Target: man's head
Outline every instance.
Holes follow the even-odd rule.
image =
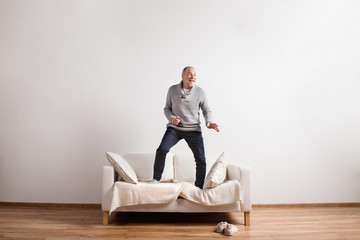
[[[189,66],[188,66],[184,68],[182,72],[182,76],[183,88],[184,88],[188,89],[193,87],[195,85],[196,79],[196,71],[193,67]]]

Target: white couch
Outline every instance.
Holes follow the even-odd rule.
[[[165,167],[162,179],[159,184],[149,184],[148,181],[152,180],[154,154],[148,153],[138,153],[134,154],[127,154],[123,156],[136,173],[139,183],[135,184],[124,182],[118,175],[113,166],[109,165],[103,167],[102,190],[102,200],[103,224],[107,225],[109,221],[109,215],[113,212],[195,212],[240,212],[244,213],[244,225],[250,226],[251,199],[250,198],[250,168],[245,166],[240,166],[229,162],[226,167],[226,181],[214,189],[200,190],[194,186],[196,166],[193,157],[190,155],[179,153],[169,153],[167,156]],[[174,199],[159,203],[142,202],[142,196],[152,199],[153,196],[162,194],[162,190],[166,191],[167,188],[176,189],[184,189],[179,186],[185,187],[187,194],[194,192],[197,197],[215,202],[219,199],[238,199],[233,196],[217,196],[217,189],[226,185],[225,183],[235,183],[240,186],[241,198],[232,202],[220,205],[216,204],[204,204],[184,198],[184,197],[176,195]],[[119,198],[130,195],[131,200],[135,200],[135,204],[124,204],[120,206],[115,204]],[[217,158],[215,155],[207,155],[207,174]],[[153,189],[152,193],[146,194],[147,189]],[[139,192],[134,195],[137,189]],[[229,191],[235,194],[236,191]]]

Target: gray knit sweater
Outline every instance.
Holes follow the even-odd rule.
[[[204,90],[196,85],[190,89],[189,93],[184,93],[184,90],[182,88],[182,81],[178,84],[174,85],[169,88],[167,96],[166,103],[164,110],[165,115],[170,122],[166,126],[171,127],[181,131],[201,131],[200,122],[200,109],[201,109],[206,122],[212,122],[212,113],[209,107],[205,92]],[[177,117],[175,116],[180,116],[180,122],[177,126],[172,124],[171,121],[172,117]]]

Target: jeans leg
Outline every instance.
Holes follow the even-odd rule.
[[[156,151],[156,153],[153,172],[153,179],[160,181],[164,169],[166,156],[169,151],[180,139],[175,129],[169,127],[166,131],[158,148]]]
[[[185,134],[187,135],[185,138],[186,141],[193,153],[195,159],[196,165],[196,179],[195,186],[200,187],[198,188],[203,189],[204,181],[205,181],[206,169],[206,162],[204,146],[202,134],[201,132],[190,132]]]

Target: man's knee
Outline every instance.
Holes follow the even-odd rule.
[[[160,145],[156,151],[156,154],[162,156],[166,156],[169,151],[169,149],[161,145]]]

